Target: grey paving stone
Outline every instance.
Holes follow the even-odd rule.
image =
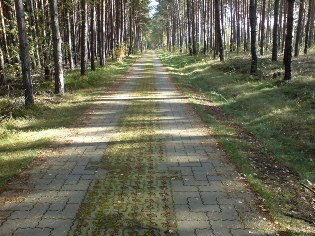
[[[186,204],[187,206],[188,202],[188,198],[200,198],[200,196],[199,192],[174,192],[173,194],[173,198],[174,202],[176,205],[181,204]]]
[[[80,205],[81,204],[67,204],[63,210],[61,211],[47,211],[43,217],[45,219],[74,219],[79,209]]]
[[[208,216],[210,220],[219,221],[219,220],[226,221],[237,221],[241,222],[241,220],[237,212],[233,206],[220,206],[221,211],[219,212],[213,212],[215,213],[210,212],[209,211]]]
[[[18,203],[10,202],[6,202],[2,207],[1,205],[1,210],[6,211],[27,211],[31,210],[34,206],[34,203],[32,202],[22,202]]]
[[[66,184],[60,189],[63,191],[87,191],[88,187],[89,188],[91,181],[92,180],[81,180],[75,185],[66,185]]]
[[[193,176],[192,168],[190,167],[170,167],[167,169],[172,170],[176,170],[180,172],[182,174],[180,175],[187,176],[185,175],[189,176]]]
[[[39,222],[38,227],[43,228],[47,227],[48,228],[52,229],[50,236],[64,236],[68,235],[68,231],[69,233],[73,224],[73,220],[55,219],[44,219]]]
[[[227,196],[227,194],[223,192],[201,192],[200,195],[203,203],[206,204],[210,205],[214,205],[218,203],[218,200],[216,199],[226,198]]]
[[[50,236],[51,229],[49,228],[18,228],[13,235],[14,236]]]
[[[212,229],[196,229],[195,231],[197,236],[214,236]]]
[[[217,221],[210,221],[210,224],[212,229],[215,236],[232,236],[231,231],[231,222],[229,221],[224,221],[221,220]]]
[[[231,232],[233,236],[251,236],[255,235],[256,236],[256,235],[265,236],[265,234],[252,234],[255,233],[249,230],[243,229],[231,229]]]
[[[188,203],[191,211],[196,212],[220,212],[221,210],[219,206],[220,205],[214,204],[216,205],[204,205],[201,200],[200,198],[188,198]]]
[[[197,229],[210,229],[210,225],[208,221],[195,221],[191,220],[193,221],[178,221],[177,226],[178,224],[178,231],[180,236],[196,236],[196,233]]]
[[[35,207],[28,211],[17,211],[13,212],[9,218],[10,219],[28,219],[32,218],[33,219],[42,217],[44,214],[48,209],[50,205],[50,203],[38,203],[33,206]]]

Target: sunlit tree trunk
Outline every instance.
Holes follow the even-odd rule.
[[[54,67],[55,89],[55,93],[58,94],[63,95],[64,93],[64,75],[63,68],[62,47],[62,40],[60,34],[59,24],[58,13],[57,0],[50,0],[50,6],[51,20],[52,26],[53,48]]]
[[[26,30],[25,15],[23,3],[23,0],[15,0],[15,5],[17,21],[18,29],[19,44],[20,52],[20,58],[22,70],[22,72],[24,87],[25,105],[28,106],[33,105],[34,103],[33,91],[30,70],[29,46]]]

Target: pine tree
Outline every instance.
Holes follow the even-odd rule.
[[[30,70],[30,66],[29,45],[26,30],[25,15],[23,3],[23,0],[15,0],[15,5],[17,21],[18,28],[19,44],[20,53],[20,57],[24,87],[25,105],[28,106],[33,105],[34,103],[33,91]]]
[[[64,93],[64,77],[63,66],[62,45],[62,40],[60,34],[59,24],[58,11],[57,0],[50,0],[50,9],[52,26],[53,48],[54,67],[55,89],[55,93],[58,94],[63,95]]]

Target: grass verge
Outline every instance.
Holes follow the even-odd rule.
[[[179,86],[190,98],[195,107],[197,112],[209,126],[212,132],[219,140],[223,147],[249,181],[253,187],[261,196],[265,206],[276,216],[278,222],[287,234],[297,235],[301,232],[311,232],[315,229],[308,222],[315,222],[314,205],[314,196],[312,192],[300,185],[300,181],[313,188],[315,182],[314,143],[314,125],[315,71],[309,67],[315,60],[311,58],[314,53],[309,56],[300,58],[293,63],[295,70],[293,80],[287,83],[281,81],[282,70],[280,63],[273,63],[266,57],[259,60],[259,76],[252,77],[249,73],[249,57],[234,57],[223,63],[211,60],[203,56],[192,57],[188,56],[160,53],[160,57],[174,80]]]
[[[87,76],[81,77],[79,70],[70,71],[66,73],[65,80],[65,85],[67,92],[64,97],[55,96],[47,91],[51,91],[51,83],[41,83],[41,87],[36,88],[36,102],[34,106],[26,110],[23,105],[23,99],[16,97],[8,99],[4,97],[0,98],[0,110],[2,114],[7,111],[9,107],[13,107],[10,114],[11,118],[1,122],[0,131],[0,192],[4,190],[6,181],[29,167],[34,159],[38,154],[40,150],[46,147],[57,137],[66,133],[69,126],[79,117],[80,117],[93,101],[94,98],[107,90],[114,80],[120,77],[133,63],[139,56],[127,58],[123,63],[108,62],[106,68],[98,68],[93,72],[89,72]]]

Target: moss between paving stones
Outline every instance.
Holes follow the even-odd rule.
[[[158,110],[158,103],[154,99],[154,94],[156,90],[155,83],[153,77],[153,67],[152,63],[148,63],[144,66],[144,70],[139,77],[133,96],[119,122],[117,130],[118,134],[111,142],[105,153],[102,166],[107,172],[105,179],[97,180],[92,189],[89,193],[80,213],[80,216],[76,223],[75,235],[177,235],[175,216],[173,206],[170,181],[172,177],[170,172],[159,170],[158,165],[163,161],[165,153],[163,142],[161,138],[156,132],[159,128],[159,122],[155,114]]]

